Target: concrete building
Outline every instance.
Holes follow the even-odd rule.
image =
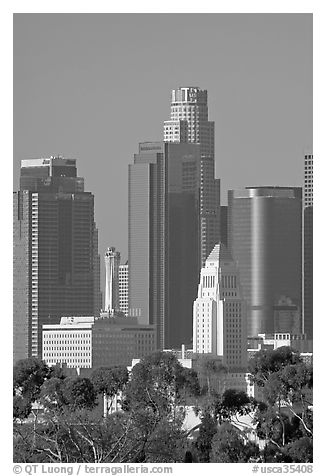
[[[245,369],[247,365],[246,342],[247,331],[246,322],[246,305],[241,294],[239,272],[231,254],[223,244],[219,243],[214,248],[206,260],[205,266],[201,271],[198,289],[198,296],[193,305],[193,347],[194,353],[203,354],[211,354],[221,357],[222,363],[230,369]]]
[[[279,310],[280,300],[290,300],[291,306],[295,306],[301,317],[301,242],[301,222],[302,193],[301,188],[287,187],[248,187],[241,190],[233,190],[228,192],[228,247],[239,268],[242,291],[247,304],[247,314],[248,336],[255,336],[261,333],[273,333],[275,329],[275,311]],[[292,328],[286,329],[282,326],[282,330],[292,332]],[[291,322],[287,316],[289,327]]]
[[[192,304],[195,298],[200,266],[200,148],[199,144],[154,142],[139,144],[139,153],[135,155],[133,164],[129,165],[129,216],[128,220],[129,292],[129,302],[130,316],[137,317],[139,323],[155,325],[157,330],[157,348],[180,348],[183,343],[190,344],[192,333]]]
[[[303,331],[311,340],[313,337],[313,155],[306,155],[304,161],[304,196],[303,219],[304,223],[303,244],[303,313],[304,317],[303,322]]]
[[[261,350],[275,350],[281,347],[286,346],[290,347],[301,354],[310,353],[312,352],[312,340],[307,338],[307,336],[303,334],[296,334],[298,335],[287,333],[276,333],[272,334],[258,334],[258,336],[248,338],[247,343],[247,349],[249,359],[255,355],[255,353]]]
[[[220,238],[220,226],[219,222],[220,216],[219,208],[220,204],[220,180],[215,178],[214,146],[215,138],[214,122],[208,120],[208,112],[207,91],[196,87],[181,87],[172,90],[170,120],[164,121],[164,142],[182,142],[195,143],[200,145],[201,163],[200,212],[200,246],[201,266],[204,266],[205,261],[215,244]]]
[[[120,311],[124,313],[127,317],[129,314],[129,268],[128,261],[124,264],[120,264],[119,269],[119,305]]]
[[[42,324],[57,324],[62,316],[75,314],[82,316],[99,315],[101,298],[100,291],[100,259],[98,253],[97,231],[94,219],[94,196],[89,192],[84,192],[84,179],[77,176],[76,160],[57,157],[23,160],[21,166],[20,191],[14,192],[13,241],[13,328],[14,338],[13,343],[14,361],[30,357],[42,357]]]
[[[106,271],[105,290],[105,302],[104,311],[109,313],[112,315],[119,310],[120,306],[119,291],[119,276],[120,256],[120,252],[116,251],[115,247],[111,246],[107,250],[105,254],[105,267]]]
[[[63,364],[68,368],[89,369],[122,365],[130,365],[133,358],[141,358],[155,351],[155,332],[152,326],[140,326],[135,319],[105,317],[102,313],[102,318],[88,317],[62,317],[60,323],[55,325],[43,324],[43,347],[42,358],[48,365]]]

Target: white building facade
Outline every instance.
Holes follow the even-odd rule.
[[[92,330],[95,320],[94,316],[86,317],[81,317],[62,317],[59,325],[43,325],[43,333],[42,331],[43,341],[42,358],[48,365],[52,366],[58,363],[65,363],[68,368],[92,368]]]
[[[247,365],[246,338],[247,333],[246,324],[246,305],[241,296],[239,274],[237,267],[231,255],[223,243],[218,243],[207,258],[205,266],[201,271],[200,282],[198,288],[198,296],[193,305],[193,347],[194,353],[202,354],[207,353],[221,357],[223,363],[229,370],[236,369],[245,369]]]
[[[124,264],[120,264],[119,269],[119,305],[120,311],[124,313],[126,316],[129,315],[129,267],[128,262]]]
[[[120,303],[119,300],[119,276],[120,256],[120,252],[116,251],[114,246],[108,248],[105,254],[105,267],[106,271],[105,292],[105,304],[104,311],[110,313],[112,316],[115,311],[119,310]]]

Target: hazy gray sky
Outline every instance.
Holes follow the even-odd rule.
[[[163,121],[169,118],[171,88],[182,86],[197,86],[208,90],[210,120],[215,121],[216,175],[222,181],[222,202],[226,203],[227,189],[255,185],[286,185],[301,186],[303,181],[303,156],[305,151],[312,150],[312,15],[308,14],[14,14],[14,189],[18,187],[20,159],[60,154],[77,160],[79,175],[85,177],[86,190],[95,193],[95,209],[102,265],[106,246],[115,245],[122,253],[123,260],[127,258],[127,165],[132,162],[140,141],[163,140]]]

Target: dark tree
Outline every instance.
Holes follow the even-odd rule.
[[[91,409],[95,407],[96,401],[96,393],[93,385],[90,379],[86,378],[76,377],[71,378],[67,378],[65,379],[62,387],[64,400],[71,409]]]
[[[120,391],[123,390],[129,379],[128,371],[126,367],[116,367],[108,368],[102,367],[93,371],[90,377],[90,379],[93,384],[95,391],[100,394],[105,394],[112,397]]]
[[[251,459],[257,457],[259,453],[258,447],[252,443],[246,444],[238,430],[229,423],[224,423],[218,427],[217,431],[212,440],[212,448],[210,454],[210,462],[221,463],[238,463],[247,462]]]
[[[40,393],[40,389],[44,381],[51,376],[51,371],[45,362],[35,358],[29,358],[27,359],[19,360],[15,365],[13,369],[13,385],[15,393],[17,392],[27,399],[31,402],[35,401]]]

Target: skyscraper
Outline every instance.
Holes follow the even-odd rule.
[[[241,190],[232,190],[228,192],[228,238],[229,250],[239,267],[241,284],[243,295],[247,303],[247,316],[248,336],[255,336],[259,333],[271,333],[278,332],[277,326],[281,325],[280,318],[282,314],[286,317],[288,324],[298,329],[298,322],[291,323],[289,316],[301,315],[301,222],[302,192],[301,188],[287,187],[249,187]],[[291,334],[294,329],[287,329]],[[296,306],[297,313],[293,312]]]
[[[208,114],[207,91],[196,87],[181,87],[172,91],[171,104],[171,115],[170,120],[164,121],[164,142],[182,142],[195,143],[200,145],[201,162],[200,205],[200,244],[201,266],[204,266],[207,257],[220,237],[220,229],[219,222],[220,214],[219,210],[220,202],[220,180],[215,178],[214,145],[214,122],[208,120]]]
[[[105,267],[106,271],[105,292],[105,302],[104,311],[109,313],[109,314],[113,315],[114,311],[118,311],[120,307],[119,296],[119,276],[120,256],[120,252],[116,251],[114,247],[109,247],[105,254]]]
[[[184,343],[190,343],[192,334],[192,305],[195,298],[200,268],[200,148],[198,144],[153,142],[139,144],[139,153],[134,155],[134,163],[129,166],[129,295],[130,316],[137,317],[139,324],[156,324],[157,334],[157,348],[179,347]]]
[[[42,358],[42,324],[58,324],[62,316],[77,315],[82,316],[99,315],[100,305],[99,258],[97,250],[97,231],[94,219],[94,196],[89,192],[84,192],[84,179],[77,176],[76,160],[65,159],[59,156],[42,159],[23,160],[21,166],[20,190],[14,193],[14,215],[13,220],[14,236],[13,291],[14,360],[35,356]]]
[[[201,270],[200,281],[198,288],[198,296],[193,305],[193,348],[195,353],[207,353],[220,356],[224,365],[231,370],[235,368],[247,368],[247,357],[246,344],[247,338],[246,315],[246,304],[241,294],[239,272],[235,262],[224,244],[219,243],[214,248],[207,259],[205,265]]]
[[[303,330],[309,339],[313,339],[313,155],[306,155],[304,161],[304,206],[303,210],[304,230],[303,239],[304,245],[303,252],[303,303],[304,323]]]
[[[124,264],[120,264],[119,269],[119,295],[120,311],[124,313],[127,317],[129,314],[129,268],[128,261]]]

